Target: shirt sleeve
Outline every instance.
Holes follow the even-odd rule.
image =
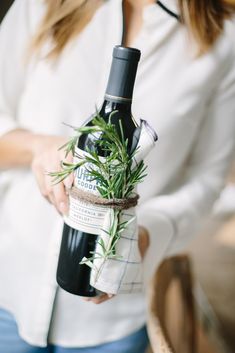
[[[225,177],[230,165],[233,156],[235,135],[235,59],[232,58],[230,66],[212,98],[208,104],[203,122],[189,158],[181,185],[174,193],[160,196],[150,199],[141,205],[138,212],[138,217],[139,223],[147,228],[150,233],[150,246],[145,256],[144,265],[145,280],[147,281],[152,277],[153,273],[163,258],[169,256],[182,250],[193,236],[198,233],[203,220],[208,215],[224,184]]]
[[[35,15],[33,12],[33,5],[34,1],[31,2],[27,0],[16,0],[7,14],[0,27],[0,136],[8,132],[13,129],[18,128],[17,115],[17,108],[19,103],[19,99],[23,91],[27,73],[28,66],[27,59],[27,51],[29,46],[33,31]]]

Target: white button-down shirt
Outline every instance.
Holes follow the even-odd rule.
[[[229,36],[224,34],[209,53],[196,58],[185,27],[155,4],[145,7],[143,28],[131,45],[142,50],[134,95],[133,112],[135,117],[149,120],[159,135],[158,145],[145,162],[149,165],[147,178],[140,188],[141,203],[138,209],[139,222],[149,230],[151,243],[144,262],[146,282],[164,257],[183,248],[188,240],[196,233],[203,217],[209,212],[222,187],[232,152],[235,134],[235,85],[234,52]],[[70,347],[95,345],[120,338],[140,328],[145,323],[145,309],[143,294],[121,295],[98,306],[58,289],[55,278],[61,236],[62,220],[53,207],[42,198],[30,169],[18,169],[1,172],[0,225],[0,305],[14,314],[22,337],[31,344],[44,346],[47,342],[48,334],[51,342]],[[16,0],[0,29],[0,135],[16,128],[25,128],[34,132],[44,134],[67,135],[72,133],[62,122],[78,126],[94,111],[94,107],[102,102],[110,66],[113,47],[122,40],[122,11],[121,0],[110,0],[99,9],[89,24],[78,37],[69,44],[56,62],[35,58],[27,62],[26,51],[30,40],[45,10],[43,0]],[[176,0],[164,0],[165,5],[177,11]]]

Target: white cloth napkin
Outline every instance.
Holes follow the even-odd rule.
[[[123,233],[118,241],[116,248],[116,253],[119,258],[109,259],[98,258],[93,261],[93,268],[91,274],[91,285],[102,292],[115,294],[120,293],[138,292],[142,290],[142,271],[141,258],[138,246],[138,234],[137,219],[135,213],[135,208],[124,211],[122,211],[121,222],[130,221],[130,223]],[[100,236],[107,247],[110,239],[109,235],[105,231],[109,230],[114,218],[114,210],[109,209],[105,217],[103,229]],[[102,249],[99,241],[96,248],[96,253],[101,253]]]

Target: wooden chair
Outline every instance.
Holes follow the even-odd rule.
[[[149,309],[148,328],[152,349],[154,353],[196,353],[196,330],[192,282],[191,267],[188,255],[179,255],[164,260],[160,266],[153,280],[152,285],[150,290]]]
[[[151,350],[147,353],[230,353],[234,353],[234,347],[230,346],[228,341],[224,339],[221,323],[215,313],[213,308],[210,304],[198,281],[192,281],[192,269],[191,262],[188,255],[179,255],[164,260],[160,266],[152,282],[149,294],[149,306],[148,331],[151,344]]]

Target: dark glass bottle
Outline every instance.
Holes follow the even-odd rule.
[[[125,138],[128,138],[128,146],[130,150],[135,147],[138,142],[139,128],[133,118],[131,110],[132,98],[138,63],[140,58],[140,51],[136,49],[116,46],[113,51],[113,59],[104,101],[99,113],[107,122],[111,113],[115,111],[112,117],[112,122],[119,130],[119,120],[121,119]],[[86,232],[82,226],[71,226],[71,223],[65,219],[57,271],[57,281],[61,288],[73,294],[81,296],[92,297],[98,295],[97,290],[90,285],[90,277],[91,269],[86,265],[81,265],[80,262],[84,257],[90,258],[90,252],[95,250],[97,238],[97,231]],[[95,140],[103,137],[92,134],[81,136],[78,142],[78,149],[84,151],[88,145],[88,148],[95,148]],[[76,184],[76,176],[79,181],[79,183],[85,185],[88,189],[94,187],[94,183],[89,182],[89,178],[84,173],[84,171],[78,170],[75,176],[75,186]],[[90,126],[92,119],[86,124]],[[101,150],[98,154],[103,155]],[[86,181],[81,182],[81,178]]]

